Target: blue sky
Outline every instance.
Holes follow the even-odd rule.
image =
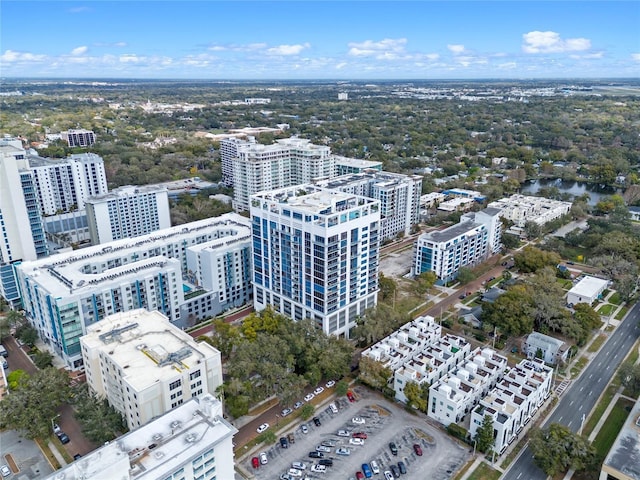
[[[640,1],[467,1],[238,1],[115,1],[39,1],[35,2],[2,0],[0,15],[0,75],[10,77],[242,79],[376,79],[589,78],[640,77]]]

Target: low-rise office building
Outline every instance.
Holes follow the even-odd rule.
[[[502,378],[507,366],[507,358],[488,348],[476,348],[465,362],[433,384],[429,390],[428,416],[446,426],[461,421],[495,385]]]
[[[470,426],[470,434],[473,439],[487,414],[493,421],[495,443],[494,450],[501,453],[515,440],[520,432],[550,395],[553,369],[549,367],[540,359],[525,359],[506,373],[502,379],[490,393],[482,399],[472,412]]]
[[[567,305],[573,306],[579,303],[586,303],[590,305],[598,299],[609,285],[609,281],[595,277],[589,276],[584,276],[578,283],[571,288],[567,294]]]
[[[547,335],[537,332],[533,332],[526,337],[524,344],[523,352],[529,359],[540,358],[545,362],[551,364],[558,364],[566,361],[569,350],[568,345],[563,341]]]
[[[101,321],[88,327],[86,335],[80,338],[87,383],[91,391],[100,398],[106,398],[110,404],[123,415],[130,429],[134,429],[178,406],[193,397],[201,397],[207,393],[213,395],[222,383],[222,369],[220,352],[206,342],[197,343],[191,336],[170,323],[165,315],[159,312],[140,309],[111,315]]]
[[[156,480],[160,479],[213,480],[233,479],[235,474],[234,467],[233,437],[238,430],[224,419],[221,402],[210,395],[190,400],[150,422],[104,445],[48,476],[47,480],[65,479],[70,480]]]

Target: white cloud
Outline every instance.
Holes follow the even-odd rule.
[[[86,46],[80,46],[75,48],[71,51],[71,55],[76,56],[82,55],[88,51],[88,47]]]
[[[440,57],[441,56],[437,53],[429,53],[431,54],[426,54],[425,57],[426,58],[431,61],[435,61],[439,59]]]
[[[464,53],[465,49],[464,45],[458,44],[448,44],[447,47],[454,55],[458,55]]]
[[[347,66],[347,64],[346,62],[342,62],[338,64],[334,67],[339,70],[342,69]]]
[[[35,54],[28,52],[19,52],[11,50],[6,50],[0,57],[0,61],[9,63],[16,62],[40,62],[46,59],[46,55]]]
[[[550,31],[534,31],[523,34],[524,43],[521,49],[526,53],[558,53],[587,50],[592,47],[589,39],[583,38],[562,39],[559,33]]]
[[[640,63],[640,53],[633,53],[632,55],[631,53],[631,58],[635,61],[639,61]]]
[[[281,45],[267,49],[267,54],[272,55],[282,55],[286,56],[291,55],[296,55],[300,54],[304,50],[310,48],[309,42],[304,44],[290,45]]]
[[[498,64],[497,67],[499,69],[505,70],[509,70],[517,68],[517,63],[515,62],[505,62],[507,63]]]
[[[386,39],[376,42],[369,40],[360,43],[354,42],[348,43],[349,49],[348,55],[361,57],[372,56],[383,59],[388,55],[395,55],[394,59],[399,55],[405,54],[405,46],[407,42],[406,38],[401,38],[399,39]]]
[[[138,56],[135,54],[124,54],[119,56],[119,61],[122,63],[138,63],[144,60],[143,59],[143,58]]]
[[[604,57],[604,52],[592,52],[594,53],[590,53],[581,55],[574,54],[570,55],[570,58],[577,59],[599,59]]]

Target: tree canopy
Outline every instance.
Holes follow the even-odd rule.
[[[553,422],[548,428],[542,429],[534,428],[531,433],[530,444],[533,454],[535,463],[548,475],[554,476],[571,468],[578,471],[592,467],[596,459],[596,452],[594,447],[583,437],[573,433],[568,427]]]

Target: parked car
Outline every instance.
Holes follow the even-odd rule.
[[[322,393],[324,390],[324,388],[323,387],[319,387],[315,389],[313,393],[315,394],[313,395],[318,395]]]
[[[311,458],[315,458],[317,459],[325,457],[323,456],[325,455],[321,452],[315,451],[311,451],[313,452],[309,452],[308,455]]]
[[[404,462],[403,461],[399,461],[398,464],[398,468],[401,474],[406,474],[407,472],[407,470]]]
[[[332,380],[328,381],[325,385],[326,388],[332,388],[335,384],[336,382]]]
[[[313,417],[313,421],[316,426],[321,426],[321,422],[319,418],[317,417]]]
[[[264,465],[268,463],[268,461],[267,456],[265,452],[261,452],[260,454],[259,452],[259,459],[261,464]]]
[[[251,462],[254,469],[257,468],[259,468],[260,464],[259,458],[254,456],[253,458],[252,456]]]
[[[287,415],[291,414],[293,410],[290,408],[286,408],[281,411],[281,415],[282,417],[286,417]]]
[[[346,394],[349,401],[351,402],[355,402],[356,400],[354,395],[349,389]]]
[[[308,393],[304,398],[305,402],[308,402],[314,398],[316,396],[312,393]]]
[[[321,445],[328,447],[335,447],[335,441],[331,440],[325,440],[321,442]]]
[[[367,463],[363,463],[362,466],[362,470],[364,474],[365,478],[371,478],[373,474],[371,469],[369,465]]]
[[[314,472],[321,473],[325,473],[326,471],[326,466],[317,464],[319,465],[312,465],[311,467],[311,471]]]
[[[380,469],[376,461],[374,460],[373,459],[370,463],[370,465],[371,469],[374,474],[378,474],[380,473]]]
[[[331,452],[331,448],[323,445],[320,445],[316,446],[316,451],[322,452],[329,453]]]
[[[261,433],[265,431],[269,428],[269,424],[268,423],[264,423],[258,427],[256,431],[258,432],[256,433]]]
[[[308,426],[306,424],[302,424],[301,427],[300,427],[303,434],[307,434],[309,430],[308,431]]]
[[[303,462],[301,462],[297,461],[299,462],[294,462],[291,464],[293,469],[294,468],[295,468],[299,470],[306,470],[306,464]]]
[[[345,437],[349,437],[350,435],[348,431],[343,429],[344,430],[339,430],[337,433],[338,436]]]
[[[394,480],[394,477],[391,471],[384,471],[384,474],[385,480]]]
[[[423,452],[421,446],[418,444],[413,444],[413,448],[416,454],[416,455],[421,456],[423,455]]]
[[[292,444],[295,443],[295,437],[293,433],[289,433],[287,436],[287,439],[291,445]]]
[[[302,477],[302,471],[299,470],[294,468],[290,468],[288,471],[288,474],[293,477]]]
[[[338,413],[338,409],[335,403],[330,403],[329,406],[330,409],[333,414],[337,414]]]
[[[299,401],[295,403],[293,407],[294,409],[298,409],[302,407],[304,403],[305,402]]]
[[[282,448],[287,448],[289,447],[289,443],[286,437],[280,437],[279,441]]]
[[[10,474],[11,476],[11,471],[8,466],[9,465],[3,464],[5,465],[0,466],[0,472],[2,475],[2,477],[8,477]]]
[[[359,438],[351,438],[349,441],[350,444],[357,445],[364,445],[364,440]]]
[[[346,447],[340,447],[336,449],[336,454],[346,456],[350,455],[350,449]]]
[[[400,473],[398,468],[396,464],[391,464],[390,467],[394,478],[398,478],[400,477]]]
[[[389,448],[392,454],[395,456],[398,454],[398,450],[397,446],[394,442],[390,442],[389,444]]]
[[[318,463],[319,465],[326,466],[333,466],[333,459],[329,458],[324,458],[326,459],[320,459]]]
[[[356,432],[352,434],[353,439],[354,438],[367,439],[367,434],[364,432]]]
[[[362,472],[358,471],[356,473],[356,479],[359,480],[360,480],[364,478],[364,474]]]
[[[366,422],[364,418],[360,417],[353,417],[351,421],[355,424],[365,424]]]
[[[63,432],[59,432],[57,435],[59,439],[62,444],[66,444],[70,442],[70,439],[67,434]]]

